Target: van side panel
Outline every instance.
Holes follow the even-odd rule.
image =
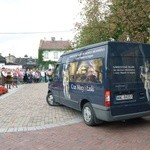
[[[73,108],[79,110],[81,110],[81,102],[82,100],[86,100],[92,103],[94,103],[100,105],[104,105],[104,100],[103,102],[104,96],[104,85],[103,81],[104,75],[103,71],[105,67],[105,60],[106,46],[104,45],[88,49],[84,49],[81,51],[74,53],[62,56],[62,62],[64,66],[63,69],[62,73],[63,81],[62,85],[63,84],[60,97],[65,105]]]

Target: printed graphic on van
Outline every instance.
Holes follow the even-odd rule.
[[[73,90],[86,91],[90,92],[94,92],[94,86],[90,85],[85,85],[85,86],[78,84],[71,84],[71,89]]]
[[[86,60],[82,61],[74,62],[70,63],[69,72],[69,77],[70,81],[75,82],[81,83],[79,82],[86,83],[100,83],[98,82],[102,83],[102,59],[99,58],[99,59]]]
[[[66,99],[70,99],[69,88],[69,68],[68,70],[69,66],[69,63],[67,63],[63,65],[63,90],[64,96]]]
[[[94,87],[90,85],[83,85],[80,83],[102,83],[102,59],[99,58],[99,59],[86,60],[82,61],[83,60],[76,62],[70,62],[69,64],[67,60],[65,64],[63,64],[63,89],[64,97],[67,99],[71,99],[70,93],[70,89],[71,90],[85,91],[94,92]],[[72,83],[70,85],[70,82],[74,82]]]
[[[113,66],[113,73],[115,74],[119,74],[117,75],[121,74],[125,75],[130,74],[135,74],[135,66]]]
[[[140,70],[141,68],[141,71],[140,76],[143,83],[144,83],[144,87],[146,91],[146,95],[149,102],[150,100],[150,63],[147,62],[149,61],[145,62],[144,66],[141,66]]]

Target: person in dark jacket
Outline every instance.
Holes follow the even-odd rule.
[[[24,83],[28,83],[28,75],[26,70],[24,74],[23,81]]]
[[[11,87],[13,79],[13,75],[11,70],[9,69],[8,68],[6,78],[6,82],[7,90],[8,88],[11,89]]]

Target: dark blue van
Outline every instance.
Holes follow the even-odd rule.
[[[53,81],[49,85],[48,93],[46,98],[49,105],[53,105],[62,104],[77,110],[82,111],[83,118],[85,123],[90,126],[94,125],[103,121],[110,121],[123,120],[145,116],[150,115],[150,44],[123,42],[116,42],[108,41],[110,42],[105,42],[91,45],[71,51],[62,55],[59,60],[54,70]]]

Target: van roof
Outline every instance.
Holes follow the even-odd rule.
[[[115,41],[105,41],[103,42],[102,42],[94,44],[89,45],[79,48],[73,50],[68,52],[66,52],[62,55],[61,56],[61,57],[67,55],[78,52],[80,52],[80,51],[92,48],[95,48],[100,46],[107,45],[110,43],[116,43],[120,44],[118,43],[122,44],[120,43],[124,44],[122,43],[131,44],[147,44],[145,43],[140,43],[134,42],[130,42],[126,41],[128,42],[125,42],[121,41],[123,42]]]
[[[94,44],[89,45],[79,48],[73,50],[68,52],[65,52],[65,53],[60,56],[63,56],[68,55],[73,53],[80,52],[82,50],[84,50],[97,47],[104,45],[106,45],[111,41],[104,41],[106,42],[102,42]]]

